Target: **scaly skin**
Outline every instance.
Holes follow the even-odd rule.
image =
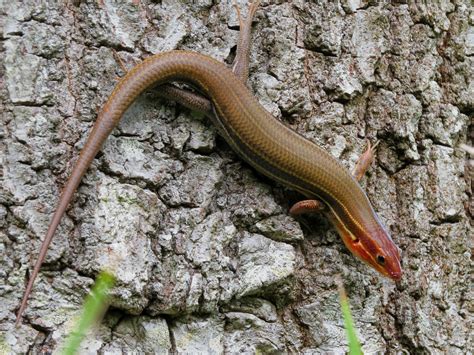
[[[237,76],[221,63],[204,55],[185,51],[173,51],[152,56],[135,67],[119,82],[101,111],[86,144],[62,193],[59,203],[44,240],[17,317],[17,323],[26,306],[27,299],[56,229],[85,172],[107,138],[132,102],[145,90],[154,86],[177,81],[189,83],[198,87],[209,97],[215,110],[214,122],[231,147],[246,161],[260,172],[302,193],[310,199],[320,199],[327,205],[329,217],[336,227],[348,248],[357,256],[384,275],[396,280],[401,278],[400,256],[397,248],[379,221],[366,196],[359,185],[346,169],[328,153],[310,141],[283,125],[265,110]]]

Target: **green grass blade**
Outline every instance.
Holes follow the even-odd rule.
[[[82,314],[75,327],[66,340],[62,353],[65,355],[71,355],[76,354],[81,342],[90,328],[99,321],[107,308],[108,304],[107,300],[108,292],[113,286],[116,278],[111,274],[107,272],[101,272],[98,276],[94,285],[90,293],[86,298],[83,308]]]
[[[359,355],[363,354],[360,343],[357,336],[356,331],[351,313],[348,299],[342,282],[339,282],[339,293],[341,308],[343,315],[346,332],[349,348],[349,355]]]

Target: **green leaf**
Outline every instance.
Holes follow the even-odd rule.
[[[360,343],[357,336],[356,331],[351,313],[348,299],[343,285],[341,280],[339,283],[339,293],[341,308],[343,315],[346,332],[349,348],[349,354],[354,355],[359,355],[363,354]]]
[[[108,293],[115,283],[115,277],[111,274],[104,271],[99,274],[93,287],[90,293],[86,298],[83,308],[82,314],[73,331],[69,335],[62,350],[62,354],[67,355],[72,355],[77,353],[79,347],[87,332],[93,325],[98,323],[107,309],[108,303]]]

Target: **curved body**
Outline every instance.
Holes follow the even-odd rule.
[[[69,180],[66,185],[42,246],[40,254],[25,294],[29,294],[50,242],[63,214],[84,174],[104,142],[132,102],[144,91],[150,87],[175,81],[187,82],[197,86],[209,97],[215,110],[214,121],[219,131],[229,144],[240,156],[257,170],[275,180],[280,182],[312,199],[319,198],[325,202],[329,208],[327,213],[346,244],[352,252],[385,275],[398,280],[401,275],[398,250],[380,223],[365,194],[357,182],[341,164],[328,153],[310,141],[285,126],[266,111],[241,81],[223,64],[209,57],[195,53],[183,51],[173,51],[152,56],[135,67],[119,82],[101,111],[85,146]],[[27,300],[24,298],[19,314],[23,311]],[[361,252],[357,250],[358,245],[363,248]]]

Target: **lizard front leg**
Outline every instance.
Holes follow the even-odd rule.
[[[360,156],[352,173],[354,177],[357,181],[360,181],[370,167],[374,159],[375,154],[375,150],[379,142],[377,141],[373,146],[368,140],[368,146],[364,153]],[[289,213],[293,216],[310,213],[319,213],[325,211],[326,207],[324,203],[318,200],[303,200],[296,203],[290,208]]]

